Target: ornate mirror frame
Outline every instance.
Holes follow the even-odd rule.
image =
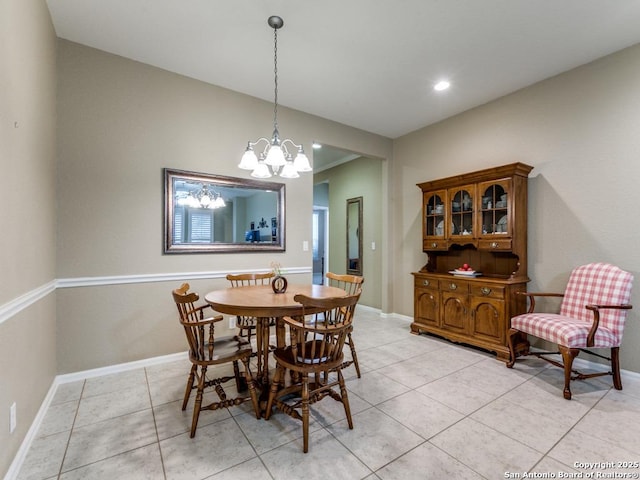
[[[347,207],[346,222],[347,241],[346,245],[347,257],[346,261],[347,265],[346,270],[347,274],[362,276],[363,268],[362,263],[363,249],[363,197],[348,198],[346,202]]]
[[[206,253],[285,252],[285,184],[164,168],[164,254]],[[186,198],[192,201],[205,187],[210,198],[222,197],[226,205],[215,209],[187,203]],[[201,237],[194,240],[195,236],[190,228],[196,216],[205,217],[207,228],[206,233],[209,237]]]

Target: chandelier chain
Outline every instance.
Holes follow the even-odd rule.
[[[277,130],[277,118],[278,96],[278,79],[277,56],[277,28],[274,28],[274,122],[273,120],[274,126],[274,130]]]

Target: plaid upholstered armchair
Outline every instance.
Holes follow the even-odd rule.
[[[633,278],[631,274],[612,265],[604,263],[593,263],[578,267],[572,271],[564,294],[550,293],[533,293],[521,292],[529,297],[529,312],[511,318],[511,327],[508,334],[510,357],[507,367],[512,368],[518,355],[535,355],[557,366],[564,368],[564,398],[571,399],[570,380],[582,379],[611,374],[615,389],[622,390],[622,383],[620,375],[619,350],[622,340],[627,310],[632,308],[629,303]],[[611,371],[583,374],[573,369],[573,360],[581,351],[611,361]],[[543,313],[534,313],[536,296],[563,297],[559,314]],[[558,352],[530,352],[527,334],[558,345]],[[604,356],[590,349],[610,349],[610,357]],[[544,356],[559,353],[562,357],[562,363]]]

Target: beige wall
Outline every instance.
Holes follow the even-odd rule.
[[[0,477],[3,477],[27,432],[56,374],[55,337],[55,294],[51,288],[20,311],[21,298],[55,281],[56,204],[55,198],[55,37],[45,3],[40,0],[3,0],[0,4],[0,162],[2,173],[2,187],[0,191],[0,203],[3,207],[0,241],[0,396]],[[17,427],[13,434],[9,434],[9,408],[15,401],[17,408]]]
[[[562,291],[572,266],[595,261],[611,262],[633,273],[640,283],[640,251],[637,247],[640,236],[638,221],[640,162],[640,46],[635,46],[530,87],[396,140],[394,144],[394,189],[397,193],[392,219],[396,245],[404,246],[393,251],[393,261],[398,267],[394,279],[395,312],[413,315],[411,272],[426,264],[426,256],[421,250],[421,198],[416,183],[488,167],[519,161],[534,166],[529,182],[529,291]],[[635,347],[640,341],[640,287],[636,286],[632,299],[635,309],[630,312],[621,351],[622,368],[640,373],[640,350]]]
[[[100,285],[100,277],[181,274],[269,269],[271,262],[277,261],[286,269],[306,269],[307,273],[292,276],[290,282],[311,282],[311,251],[303,251],[303,241],[311,242],[313,175],[306,175],[294,180],[286,180],[286,253],[162,255],[162,167],[166,167],[247,178],[249,173],[236,168],[247,141],[271,133],[273,104],[60,39],[58,46],[58,203],[59,210],[58,279],[98,278],[98,285],[58,289],[58,372],[66,373],[185,350],[183,334],[178,332],[170,293],[181,281],[130,284],[124,285]],[[281,135],[301,141],[310,153],[314,139],[381,158],[391,157],[392,140],[283,108],[278,110]],[[213,278],[197,282],[200,293],[225,285],[227,280]],[[105,339],[86,347],[86,338]]]
[[[329,196],[329,258],[328,271],[341,274],[346,273],[346,199],[363,196],[363,274],[365,281],[360,303],[375,308],[382,309],[382,257],[385,250],[383,239],[382,207],[383,203],[381,192],[383,181],[383,161],[373,158],[362,157],[314,175],[315,183],[328,182]],[[371,243],[376,242],[376,249],[372,250]]]
[[[247,269],[266,269],[274,259],[287,268],[311,268],[311,252],[302,251],[302,242],[311,238],[312,176],[287,181],[287,251],[283,254],[162,255],[162,167],[242,176],[235,167],[247,139],[263,136],[271,124],[272,104],[62,40],[58,41],[57,73],[55,37],[44,0],[5,0],[0,3],[0,153],[4,183],[0,199],[6,207],[1,238],[0,365],[0,473],[6,472],[56,373],[73,372],[185,350],[168,295],[182,274]],[[420,243],[420,197],[417,182],[516,161],[531,163],[529,256],[531,290],[561,289],[572,266],[597,259],[616,263],[639,276],[640,254],[635,248],[637,215],[640,138],[640,46],[633,47],[394,141],[285,108],[279,109],[282,135],[304,142],[307,152],[313,140],[389,161],[382,161],[379,272],[366,270],[379,262],[365,258],[365,276],[380,278],[381,310],[413,316],[412,273],[427,262]],[[639,291],[636,287],[622,352],[622,368],[640,372],[640,352],[633,346],[640,340]],[[81,285],[47,294],[15,314],[8,307],[19,303],[23,296],[56,282]],[[226,284],[221,278],[190,281],[201,292]],[[8,435],[8,409],[14,401],[18,406],[18,429]],[[148,276],[174,274],[177,280],[153,282]],[[107,284],[109,277],[130,278],[132,283]]]

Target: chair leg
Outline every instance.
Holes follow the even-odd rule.
[[[275,398],[277,394],[280,382],[284,380],[284,375],[285,371],[284,367],[283,367],[278,364],[271,384],[267,404],[265,414],[265,419],[267,420],[270,418],[273,404]]]
[[[268,354],[263,354],[263,343],[264,329],[265,327],[262,319],[258,319],[255,332],[256,338],[256,351],[257,369],[258,381],[262,383],[263,388],[266,388],[266,380],[269,376],[265,377],[264,373],[265,369],[268,373]],[[265,365],[262,364],[264,357]],[[268,326],[266,326],[267,330],[268,332]]]
[[[183,412],[185,410],[189,400],[191,392],[193,388],[195,377],[195,373],[197,369],[197,365],[193,364],[191,367],[187,382],[182,408]]]
[[[563,359],[564,369],[564,386],[563,395],[565,399],[570,400],[572,395],[571,392],[570,387],[572,368],[573,361],[575,357],[577,357],[579,353],[579,349],[575,349],[560,345],[558,345],[558,349],[562,355]]]
[[[353,424],[349,401],[346,387],[341,369],[338,369],[337,374],[341,393],[341,397],[345,412],[346,417],[348,422],[349,429],[353,429]]]
[[[195,435],[200,412],[203,398],[203,394],[205,382],[206,374],[207,367],[202,365],[198,382],[197,392],[194,407],[190,436],[192,439]]]
[[[357,357],[355,346],[353,342],[352,336],[350,332],[348,335],[348,339],[347,340],[350,347],[352,357],[355,368],[357,373],[357,377],[361,379],[361,374]]]
[[[515,364],[516,356],[514,344],[514,338],[519,332],[518,330],[511,328],[508,332],[507,336],[508,342],[508,346],[510,354],[510,358],[506,365],[509,368],[513,368],[514,364]]]
[[[248,386],[244,376],[243,377],[240,373],[238,361],[237,360],[233,362],[234,375],[238,392],[243,392],[247,390],[247,386]]]
[[[308,452],[309,436],[309,417],[310,413],[309,408],[309,377],[307,373],[303,373],[302,376],[301,408],[303,428],[303,452],[306,453]]]
[[[245,356],[242,360],[244,367],[244,374],[245,381],[248,386],[251,399],[257,419],[261,418],[261,414],[259,406],[258,398],[256,390],[255,383],[252,378],[249,365],[249,358]]]
[[[614,388],[618,390],[622,390],[622,384],[620,372],[619,351],[619,347],[611,347],[611,364],[613,379]]]

